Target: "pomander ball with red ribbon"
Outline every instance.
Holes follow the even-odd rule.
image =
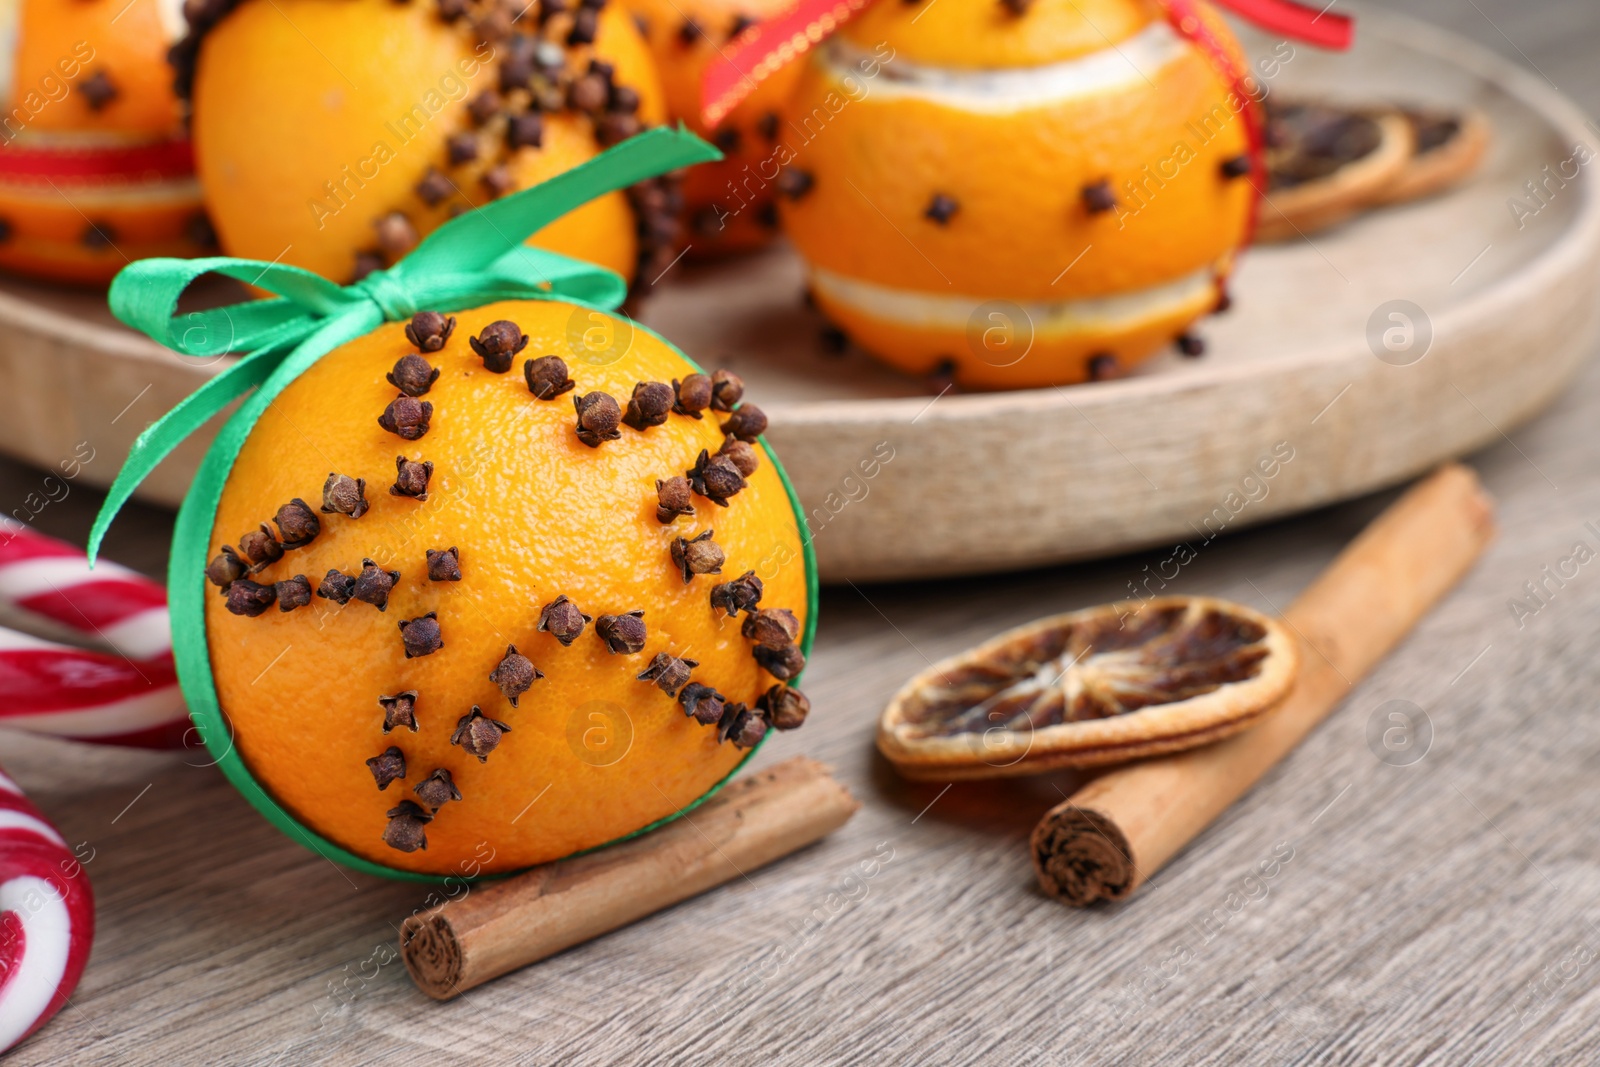
[[[149,256],[191,256],[205,253],[215,244],[204,216],[167,51],[184,29],[179,3],[167,2],[127,4],[124,0],[13,0],[0,6],[0,269],[37,277],[78,282],[105,282],[130,261]]]
[[[1168,345],[1195,356],[1204,348],[1192,324],[1228,304],[1226,282],[1238,252],[1250,239],[1263,174],[1259,100],[1270,90],[1215,10],[1197,0],[883,0],[868,4],[800,5],[788,23],[752,29],[706,79],[706,104],[712,113],[807,49],[806,70],[785,112],[785,166],[774,179],[784,228],[804,261],[816,307],[860,347],[911,375],[933,374],[976,389],[1037,387],[1116,377]],[[1344,35],[1336,18],[1318,24],[1311,11],[1300,28],[1335,45]],[[1272,70],[1280,70],[1303,44],[1284,40]],[[1281,15],[1288,5],[1250,1]],[[808,12],[814,20],[802,29],[792,23]]]

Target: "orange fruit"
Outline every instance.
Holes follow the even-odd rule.
[[[777,175],[783,130],[779,113],[801,74],[801,64],[789,64],[764,81],[714,129],[701,120],[701,80],[707,64],[751,23],[779,15],[790,6],[789,0],[624,0],[645,35],[660,70],[669,114],[723,150],[726,159],[694,167],[684,176],[684,194],[691,254],[747,251],[766,243],[775,235],[777,226],[772,186]]]
[[[134,258],[199,254],[208,249],[209,233],[200,215],[200,200],[165,53],[180,28],[169,4],[125,5],[104,0],[63,5],[45,0],[25,0],[0,7],[0,41],[4,41],[7,109],[0,121],[0,267],[20,273],[68,281],[105,281]]]
[[[1244,100],[1203,50],[1178,35],[1151,4],[1133,0],[1044,0],[1012,6],[989,0],[875,4],[818,49],[785,110],[793,155],[778,183],[784,229],[806,261],[811,290],[820,309],[866,350],[906,372],[949,371],[962,384],[983,389],[1074,383],[1126,369],[1173,340],[1218,303],[1221,282],[1246,235],[1252,192],[1240,168],[1249,162]],[[1207,9],[1207,26],[1231,44],[1225,26]]]
[[[343,282],[394,260],[455,213],[569,169],[597,154],[601,146],[664,118],[661,88],[651,58],[630,19],[617,9],[572,8],[595,21],[594,44],[567,44],[580,15],[566,12],[539,22],[538,6],[469,0],[462,17],[447,21],[435,3],[396,4],[391,0],[248,0],[202,29],[192,91],[197,166],[222,246],[232,255],[291,263]],[[531,243],[633,275],[642,256],[671,255],[676,232],[658,204],[637,219],[621,190],[585,205],[530,239]]]
[[[379,423],[408,374],[395,361],[419,351],[398,322],[329,353],[284,389],[256,423],[233,464],[212,527],[213,552],[231,543],[207,573],[226,595],[208,596],[205,623],[216,693],[239,754],[256,782],[307,829],[359,857],[390,868],[436,874],[511,871],[605,843],[672,816],[704,795],[740,764],[747,750],[686,714],[685,695],[700,684],[753,709],[794,665],[794,641],[810,622],[809,569],[794,508],[777,465],[758,443],[746,485],[719,506],[706,494],[684,492],[691,513],[660,522],[657,482],[682,474],[726,444],[720,425],[756,417],[749,404],[701,418],[675,413],[641,431],[626,424],[591,448],[578,437],[574,400],[603,392],[627,405],[636,383],[681,381],[692,393],[694,366],[663,340],[622,319],[557,301],[503,302],[459,313],[444,347],[422,356],[440,373],[419,399],[433,405],[425,434],[408,440]],[[532,394],[523,364],[547,353],[574,353],[575,388],[544,400]],[[501,319],[514,323],[527,341],[506,374],[492,372],[470,341]],[[561,597],[591,618],[567,646],[544,609]],[[747,587],[749,570],[763,583],[757,615],[728,616],[724,597]],[[674,684],[638,678],[662,654],[694,662]],[[433,464],[423,498],[391,491],[391,482],[415,494],[418,471],[397,472],[397,457]],[[432,613],[443,646],[431,652],[413,621]],[[494,721],[510,728],[480,761],[474,748]],[[642,610],[643,639],[632,642],[617,618]],[[234,553],[263,564],[248,579],[228,573]],[[414,731],[392,698],[414,691]],[[511,645],[542,677],[517,662],[493,679]],[[308,514],[318,521],[308,544],[293,546]],[[725,558],[718,574],[704,554],[713,543]],[[500,687],[520,669],[525,692]],[[434,817],[424,825],[404,810],[407,803]],[[278,510],[298,498],[307,509]]]

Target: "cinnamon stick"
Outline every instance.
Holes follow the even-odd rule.
[[[1212,746],[1131,765],[1097,778],[1044,816],[1030,838],[1036,873],[1045,892],[1069,905],[1082,906],[1101,899],[1124,899],[1195,837],[1311,731],[1467,571],[1493,536],[1493,506],[1471,469],[1451,463],[1419,482],[1374,520],[1283,613],[1302,643],[1298,679],[1280,706],[1252,728]]]
[[[582,856],[554,862],[504,880],[476,885],[463,897],[409,917],[401,927],[400,954],[417,987],[434,999],[447,1000],[484,982],[618,928],[733,879],[814,842],[843,825],[860,805],[816,760],[797,757],[731,783],[690,814],[638,838]]]

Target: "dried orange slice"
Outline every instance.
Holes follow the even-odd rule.
[[[1402,109],[1401,114],[1411,127],[1414,145],[1412,157],[1396,181],[1375,199],[1378,204],[1399,203],[1435,195],[1463,180],[1474,172],[1486,154],[1491,138],[1491,128],[1487,115],[1475,110],[1458,113],[1443,110]]]
[[[1271,101],[1267,105],[1269,192],[1263,204],[1256,235],[1261,242],[1297,240],[1348,220],[1381,199],[1387,191],[1396,186],[1412,160],[1416,143],[1412,125],[1399,112],[1353,108],[1329,103]]]
[[[1292,685],[1297,665],[1297,643],[1281,623],[1235,603],[1207,597],[1167,597],[1115,603],[1045,618],[1007,632],[918,674],[894,697],[880,720],[878,747],[903,775],[917,779],[969,779],[1024,775],[1064,767],[1095,766],[1194,747],[1234,734],[1274,707]]]

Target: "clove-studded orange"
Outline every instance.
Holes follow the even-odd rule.
[[[695,166],[685,176],[683,189],[688,230],[686,237],[692,254],[738,252],[758,247],[774,237],[778,228],[772,192],[778,168],[788,155],[782,144],[787,139],[780,112],[800,73],[801,65],[790,63],[759,84],[745,100],[714,128],[706,126],[701,115],[701,82],[704,69],[733,40],[758,21],[778,15],[790,5],[784,0],[621,0],[634,15],[656,59],[670,116],[717,145],[726,156],[722,161]]]
[[[191,84],[197,167],[216,229],[227,254],[293,263],[342,282],[393,262],[454,214],[554,177],[665,117],[661,86],[648,50],[627,14],[601,0],[530,4],[520,0],[196,0],[194,28],[178,52],[180,84]],[[658,178],[583,205],[535,234],[530,243],[612,268],[625,276],[655,277],[676,254],[675,190]]]
[[[13,0],[0,6],[0,94],[5,102],[0,115],[0,268],[29,275],[78,282],[105,282],[132,259],[155,256],[193,256],[214,252],[214,242],[205,218],[165,53],[182,29],[177,3],[129,4],[109,0],[88,0],[65,4],[52,0]]]
[[[1245,69],[1226,27],[1207,7],[1197,19],[1218,44],[1214,53],[1189,40],[1145,0],[943,0],[906,3],[881,0],[819,47],[784,111],[794,157],[776,181],[784,228],[807,263],[809,287],[819,309],[850,339],[881,359],[912,374],[936,373],[977,389],[1033,387],[1116,376],[1168,344],[1196,354],[1190,324],[1222,303],[1224,280],[1246,232],[1252,198],[1246,112],[1253,105],[1232,76]]]
[[[252,777],[307,828],[364,859],[410,872],[510,871],[617,839],[682,810],[726,777],[767,730],[797,726],[809,704],[790,685],[810,607],[802,536],[786,486],[766,447],[724,435],[763,421],[731,374],[704,375],[658,337],[613,316],[556,301],[502,302],[440,319],[390,324],[330,352],[287,387],[256,423],[232,466],[212,528],[213,554],[205,624],[218,699]],[[706,406],[632,424],[616,416],[641,382],[714,398]],[[731,471],[720,500],[689,490],[678,508],[661,513],[657,486],[699,467]],[[589,360],[575,356],[571,337],[599,329],[616,341]],[[379,422],[398,398],[431,406],[425,420]],[[514,367],[496,357],[516,347]],[[409,398],[389,377],[421,393]]]

